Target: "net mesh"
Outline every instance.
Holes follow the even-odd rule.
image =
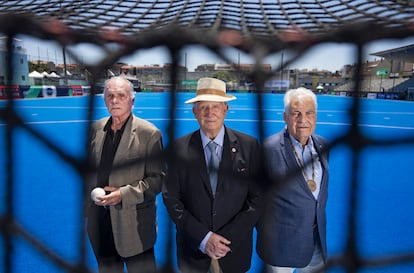
[[[18,14],[31,16],[42,21],[52,18],[58,18],[72,29],[99,32],[101,28],[109,25],[119,28],[123,34],[134,36],[142,32],[158,29],[174,24],[187,29],[199,28],[214,31],[229,29],[241,31],[245,36],[256,35],[277,36],[281,31],[295,26],[312,33],[325,34],[349,24],[373,22],[388,28],[400,28],[405,26],[411,21],[414,7],[413,1],[367,1],[347,0],[333,1],[321,0],[317,1],[267,0],[245,0],[241,1],[231,0],[224,1],[208,0],[174,1],[158,0],[123,1],[50,1],[0,1],[0,14]]]
[[[196,0],[86,1],[0,1],[0,33],[9,37],[8,47],[12,38],[21,34],[57,42],[62,46],[90,43],[101,47],[106,53],[105,58],[87,68],[92,75],[92,85],[96,82],[105,68],[133,52],[158,46],[166,46],[171,54],[172,64],[171,77],[174,87],[178,77],[177,67],[180,49],[189,45],[201,45],[221,56],[224,60],[228,60],[222,49],[226,47],[231,47],[244,51],[253,57],[256,63],[260,63],[265,56],[288,49],[293,52],[291,59],[286,60],[285,66],[301,57],[309,49],[324,42],[347,43],[355,45],[358,64],[355,76],[355,99],[350,112],[352,125],[348,134],[333,141],[332,147],[344,144],[349,146],[354,154],[352,166],[357,166],[360,162],[359,151],[367,145],[387,146],[398,145],[413,145],[414,137],[392,141],[384,141],[365,138],[364,146],[360,142],[362,135],[358,128],[360,107],[358,96],[364,45],[372,41],[383,39],[400,39],[412,37],[414,33],[414,0],[381,1],[329,0],[309,1],[277,0],[228,0],[224,1]],[[5,213],[0,217],[2,243],[5,250],[0,268],[1,272],[12,272],[12,238],[18,234],[49,260],[67,272],[88,272],[85,258],[85,246],[81,245],[79,264],[74,265],[50,250],[35,237],[31,235],[15,220],[13,204],[15,180],[11,172],[6,174],[6,186]],[[24,128],[80,172],[84,172],[82,164],[63,152],[48,139],[25,124],[13,106],[13,100],[10,96],[7,106],[0,111],[0,118],[8,124],[3,139],[6,149],[1,153],[6,160],[5,170],[13,170],[15,155],[13,148],[13,131],[17,128]],[[349,239],[346,253],[329,261],[328,266],[342,265],[347,272],[356,272],[363,266],[379,266],[410,261],[414,261],[414,252],[382,258],[364,259],[358,256],[355,245],[356,220],[351,213],[349,228]],[[263,71],[259,65],[249,75],[260,89],[271,76],[280,71],[281,66],[270,72]],[[175,98],[171,96],[170,119],[174,120]],[[108,42],[119,45],[116,51],[108,50]],[[357,208],[356,198],[351,198],[351,212]],[[168,133],[171,140],[175,135],[174,126],[170,126]],[[354,173],[349,183],[358,185],[358,178]],[[8,57],[7,70],[12,72],[13,66]],[[262,114],[259,110],[258,115],[262,121]],[[173,270],[167,266],[165,272]],[[257,109],[261,109],[261,99]],[[78,236],[83,240],[84,233]],[[92,99],[89,107],[93,109]],[[260,125],[261,137],[263,129]]]

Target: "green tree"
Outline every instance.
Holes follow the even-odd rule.
[[[34,62],[29,61],[28,63],[29,65],[29,72],[31,72],[35,71],[40,72],[40,73],[46,71],[46,73],[48,69],[47,64]]]
[[[214,73],[213,72],[212,77],[215,78],[222,80],[226,82],[231,82],[236,80],[232,77],[232,75],[226,71],[218,71]]]

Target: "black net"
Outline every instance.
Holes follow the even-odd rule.
[[[98,92],[96,84],[107,67],[117,62],[120,58],[141,50],[162,46],[168,48],[172,62],[171,78],[172,84],[170,110],[171,123],[168,133],[171,140],[176,135],[174,125],[176,102],[174,95],[176,91],[178,59],[182,49],[190,45],[199,45],[216,53],[225,61],[231,62],[222,49],[232,47],[252,56],[256,63],[260,64],[266,56],[288,50],[294,53],[284,63],[285,68],[313,47],[326,42],[354,44],[356,49],[357,70],[354,76],[355,80],[353,105],[350,110],[351,127],[347,134],[334,140],[332,146],[347,145],[354,155],[352,165],[354,171],[350,178],[350,183],[355,186],[359,183],[357,173],[361,150],[369,146],[384,147],[414,144],[414,136],[401,139],[381,141],[363,135],[357,125],[360,121],[359,83],[363,61],[364,47],[367,43],[383,39],[401,39],[412,37],[414,33],[414,0],[376,1],[343,0],[335,1],[250,0],[232,1],[188,0],[96,1],[0,1],[0,32],[8,38],[6,45],[10,50],[13,37],[24,35],[45,40],[55,41],[63,47],[85,43],[93,44],[101,48],[106,54],[100,62],[86,66],[91,76],[92,94]],[[63,152],[54,142],[24,123],[24,118],[14,110],[13,96],[9,94],[6,106],[0,110],[0,117],[6,124],[5,135],[2,135],[2,155],[5,159],[5,197],[1,206],[5,208],[0,219],[1,237],[4,251],[0,268],[0,272],[13,272],[13,238],[19,237],[31,244],[41,255],[67,272],[87,272],[85,244],[81,244],[79,251],[79,262],[75,265],[59,256],[26,231],[16,220],[14,214],[14,198],[15,180],[13,170],[16,163],[13,134],[15,130],[23,128],[75,169],[82,175],[88,160],[80,161]],[[351,212],[347,232],[349,238],[345,253],[329,260],[328,267],[343,266],[347,272],[356,272],[364,266],[379,266],[414,261],[414,253],[367,259],[358,256],[356,249],[356,220]],[[248,75],[254,82],[259,91],[265,82],[284,68],[278,67],[272,71],[264,71],[258,64]],[[358,205],[357,197],[350,196],[350,210],[354,211]],[[259,120],[263,120],[261,109],[263,104],[259,98],[257,107]],[[5,71],[13,71],[12,58],[8,58]],[[89,118],[92,122],[94,104],[91,99]],[[81,63],[74,52],[68,51],[74,60]],[[118,45],[115,51],[108,48],[108,44]],[[84,241],[83,229],[79,235],[79,241]],[[261,132],[264,128],[259,124],[258,128]],[[167,266],[164,270],[173,270]]]

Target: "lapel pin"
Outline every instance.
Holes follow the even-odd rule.
[[[233,147],[231,150],[234,154],[235,153],[237,152],[237,149]]]

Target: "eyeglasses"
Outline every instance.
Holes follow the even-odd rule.
[[[296,111],[293,111],[289,112],[289,115],[294,118],[305,117],[310,118],[314,118],[316,115],[316,111],[308,111],[304,112]]]

